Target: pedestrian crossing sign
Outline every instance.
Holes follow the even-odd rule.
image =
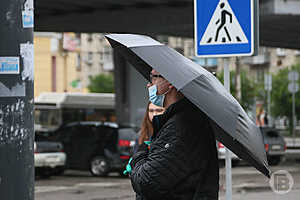
[[[254,0],[195,0],[195,46],[196,56],[205,57],[219,57],[242,56],[250,56],[254,54],[255,37],[254,32]]]

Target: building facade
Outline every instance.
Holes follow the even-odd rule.
[[[41,33],[37,32],[34,39],[35,45],[35,97],[39,95],[42,92],[81,92],[85,93],[88,92],[89,78],[102,73],[112,73],[113,69],[113,54],[112,49],[102,34],[97,33],[93,34],[55,33]]]
[[[104,74],[112,73],[114,68],[113,63],[113,52],[111,47],[105,38],[104,34],[96,33],[91,34],[81,34],[80,41],[81,41],[80,54],[80,69],[78,69],[79,78],[82,84],[82,87],[86,89],[90,83],[89,78],[99,74],[105,73]]]
[[[264,79],[264,74],[270,73],[275,75],[279,70],[293,65],[300,62],[300,51],[298,50],[277,48],[260,47],[257,56],[245,57],[235,57],[227,58],[229,61],[230,70],[236,70],[237,63],[242,70],[246,70],[249,74],[250,78],[255,80],[260,81]],[[161,42],[173,48],[185,56],[191,59],[195,62],[202,66],[211,71],[222,71],[224,67],[224,58],[197,58],[195,55],[194,44],[194,40],[189,38],[170,37],[164,36],[158,36],[157,39]]]
[[[79,92],[82,90],[71,86],[72,81],[77,79],[76,62],[77,53],[73,52],[63,51],[62,48],[62,42],[61,44],[63,38],[62,34],[56,33],[42,33],[36,32],[34,37],[35,49],[35,55],[34,60],[35,64],[34,73],[35,73],[34,80],[34,96],[36,97],[42,92],[62,92],[66,91],[71,92]]]

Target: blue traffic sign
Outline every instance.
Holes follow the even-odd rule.
[[[196,56],[207,57],[218,57],[241,56],[249,56],[254,54],[255,43],[254,40],[255,35],[254,34],[254,0],[195,0],[195,46]]]

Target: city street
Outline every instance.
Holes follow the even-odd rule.
[[[116,174],[112,174],[106,178],[102,178],[92,177],[89,172],[82,172],[69,170],[62,176],[54,176],[48,179],[44,179],[36,178],[35,191],[35,200],[57,200],[61,199],[68,200],[115,200],[119,199],[126,200],[131,200],[135,199],[134,196],[129,179],[120,177]],[[259,174],[257,170],[244,164],[241,165],[232,169],[233,191],[233,200],[248,200],[252,199],[259,200],[257,199],[270,200],[294,200],[300,191],[300,172],[299,161],[289,161],[281,164],[280,166],[272,167],[272,171],[285,170],[292,174],[294,181],[294,185],[292,189],[289,193],[282,195],[274,193],[271,189],[267,178]],[[220,200],[225,200],[225,168],[220,168]]]

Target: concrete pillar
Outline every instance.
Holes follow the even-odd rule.
[[[34,200],[34,162],[33,145],[34,140],[33,99],[33,66],[33,0],[25,0],[21,1],[11,0],[0,1],[0,96],[0,188],[0,199],[7,200]]]
[[[127,62],[124,58],[114,51],[114,70],[115,82],[116,102],[117,120],[119,124],[132,124],[139,127],[143,118],[148,100],[148,91],[146,87],[147,81],[136,71],[134,67]]]

